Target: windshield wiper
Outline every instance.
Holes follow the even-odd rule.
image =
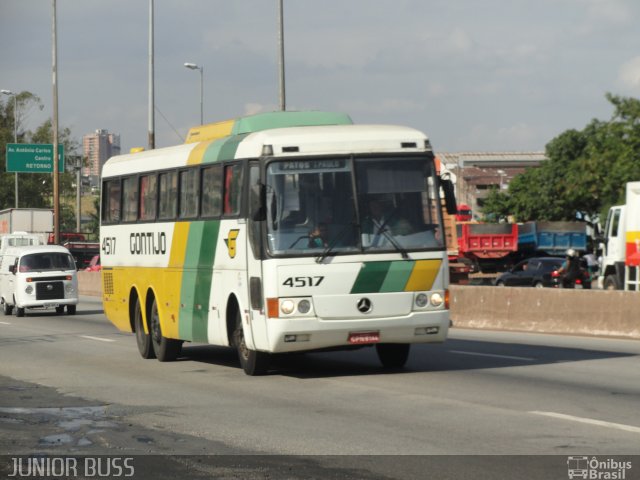
[[[348,224],[347,223],[329,243],[325,248],[320,256],[315,259],[316,263],[321,263],[331,254],[333,254],[333,250],[337,244],[339,240],[343,237],[345,233],[355,226],[355,227],[359,227],[359,225],[356,221]]]
[[[392,245],[397,251],[401,253],[403,259],[410,260],[407,250],[398,243],[394,236],[390,234],[388,228],[387,230],[386,225],[382,225],[377,231],[377,234],[382,234]]]

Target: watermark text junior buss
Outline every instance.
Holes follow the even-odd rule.
[[[130,457],[86,457],[82,458],[68,457],[9,457],[10,461],[8,477],[13,478],[29,477],[34,478],[48,478],[103,477],[115,478],[119,477],[126,478],[135,476],[134,458]]]

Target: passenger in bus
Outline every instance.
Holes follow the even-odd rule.
[[[309,235],[309,239],[308,248],[325,248],[329,245],[328,230],[328,225],[324,222],[319,222]]]

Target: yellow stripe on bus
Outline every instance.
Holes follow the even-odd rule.
[[[178,222],[174,224],[173,237],[168,268],[163,274],[159,273],[164,277],[163,282],[157,282],[163,285],[163,292],[158,292],[160,297],[163,301],[158,304],[159,313],[161,318],[164,335],[169,338],[179,338],[179,318],[183,267],[186,255],[187,240],[189,234],[190,226],[190,222]]]
[[[190,153],[187,161],[187,165],[197,165],[202,163],[202,160],[207,149],[213,141],[206,141],[197,144]]]
[[[235,120],[233,119],[220,122],[193,127],[189,131],[185,143],[210,142],[231,135]]]
[[[442,260],[418,260],[415,264],[412,272],[408,280],[404,290],[407,291],[423,291],[431,289],[440,270]]]
[[[177,268],[182,269],[186,254],[186,249],[190,226],[190,222],[175,222],[174,227],[173,236],[169,262],[169,268]]]

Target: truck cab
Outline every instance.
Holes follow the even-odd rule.
[[[18,318],[24,316],[26,309],[42,309],[55,308],[56,312],[62,314],[66,306],[68,314],[75,314],[78,301],[78,286],[75,262],[69,251],[61,246],[42,245],[8,248],[0,256],[0,300],[5,315],[10,315],[15,307]]]
[[[601,269],[598,280],[598,284],[600,288],[612,290],[618,290],[623,288],[624,282],[625,266],[626,244],[626,205],[611,206],[608,213],[604,229],[603,255]]]

